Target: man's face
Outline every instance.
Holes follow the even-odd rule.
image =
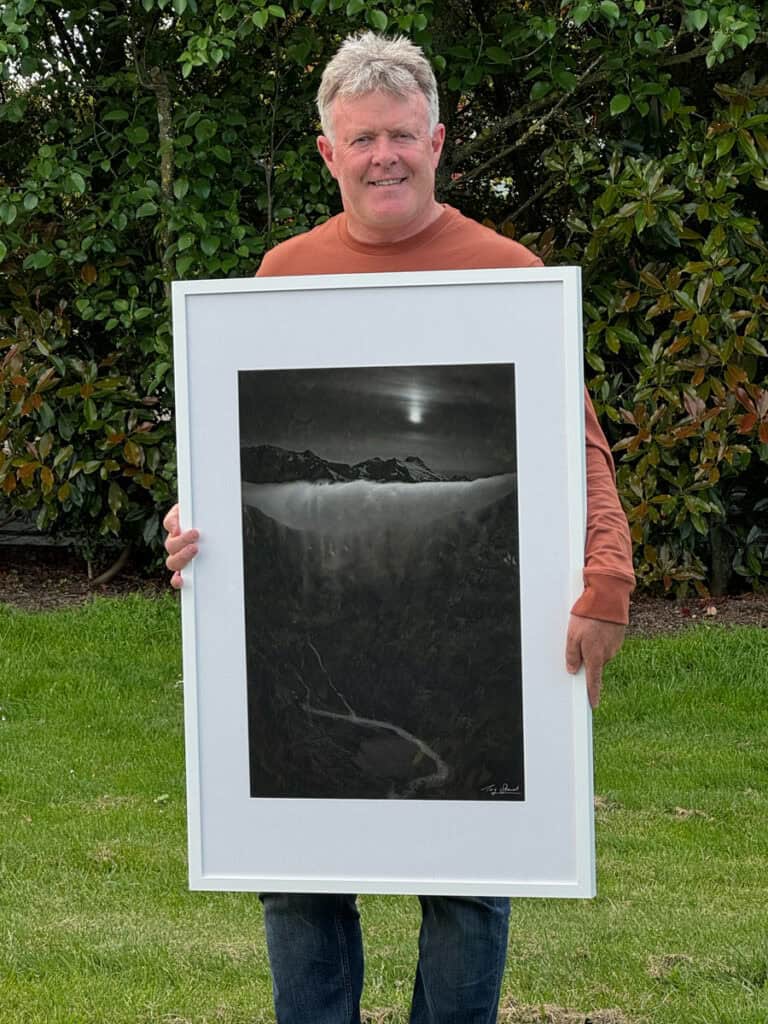
[[[318,148],[330,172],[338,182],[350,232],[355,239],[371,243],[395,242],[416,234],[439,216],[441,209],[434,199],[434,182],[446,131],[441,123],[430,135],[427,102],[420,92],[400,98],[380,91],[354,97],[336,97],[332,107],[333,141],[323,135],[318,138]]]

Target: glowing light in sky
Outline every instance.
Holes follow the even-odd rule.
[[[422,423],[424,415],[426,403],[426,397],[422,388],[413,383],[408,389],[405,396],[407,401],[407,417],[410,423],[417,425]]]
[[[408,415],[409,422],[416,424],[420,424],[422,421],[422,408],[416,401],[412,401],[409,406]]]

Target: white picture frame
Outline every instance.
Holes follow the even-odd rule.
[[[571,677],[565,670],[564,649],[569,609],[582,591],[586,505],[580,270],[572,267],[293,277],[174,282],[173,307],[179,483],[182,526],[200,529],[200,554],[184,572],[182,614],[190,888],[200,890],[452,894],[591,898],[595,892],[591,717],[583,672]],[[252,796],[249,746],[238,378],[243,373],[425,367],[514,365],[522,705],[525,799],[397,799]]]

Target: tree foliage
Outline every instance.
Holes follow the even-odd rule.
[[[550,262],[578,262],[584,267],[587,380],[617,452],[620,490],[631,521],[640,578],[650,586],[729,585],[735,572],[756,585],[768,582],[768,361],[765,350],[768,153],[767,20],[765,3],[687,0],[675,5],[643,0],[457,0],[390,3],[364,0],[106,0],[10,0],[0,15],[0,147],[0,510],[33,510],[42,529],[62,529],[92,546],[99,537],[158,550],[160,513],[175,490],[172,429],[172,378],[168,291],[171,278],[250,276],[267,248],[338,210],[337,189],[316,156],[313,100],[322,68],[346,33],[365,27],[408,34],[424,47],[436,67],[449,140],[438,178],[439,197],[534,247]]]

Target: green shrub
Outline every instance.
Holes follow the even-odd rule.
[[[640,585],[661,590],[767,584],[768,362],[765,349],[768,198],[768,85],[768,17],[763,3],[716,0],[651,5],[642,0],[578,0],[451,4],[326,0],[129,0],[124,4],[11,0],[0,22],[0,359],[0,515],[21,507],[34,513],[42,530],[60,529],[88,550],[129,541],[151,558],[161,550],[160,518],[174,491],[169,283],[175,277],[250,276],[266,248],[321,221],[339,208],[337,188],[316,155],[313,101],[322,68],[345,34],[364,27],[409,34],[431,55],[438,76],[448,143],[438,175],[439,197],[535,247],[547,261],[584,266],[587,380],[617,455],[620,493],[630,519]]]

